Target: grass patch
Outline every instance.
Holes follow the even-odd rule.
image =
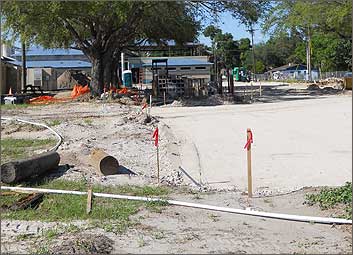
[[[37,209],[29,208],[25,210],[13,211],[9,210],[2,212],[2,217],[6,219],[27,220],[58,221],[69,222],[73,220],[92,220],[92,224],[98,227],[102,227],[107,231],[120,233],[133,224],[128,217],[135,214],[144,207],[150,210],[161,210],[161,207],[168,205],[163,202],[149,202],[104,198],[94,197],[93,202],[92,210],[90,214],[86,214],[87,196],[59,194],[45,194],[42,202]],[[100,192],[118,194],[124,194],[146,196],[165,196],[171,191],[165,187],[135,186],[112,186],[106,187],[97,185],[92,187],[94,192]],[[52,181],[46,181],[38,183],[37,187],[44,188],[85,191],[87,191],[87,184],[83,181],[75,181],[56,180]],[[11,196],[6,197],[2,195],[0,198],[0,204],[3,209],[11,203],[18,199],[18,197],[10,199]]]
[[[1,104],[0,108],[2,109],[0,110],[7,110],[22,109],[27,108],[34,105],[29,104]]]
[[[61,124],[61,120],[55,119],[54,120],[46,121],[46,124],[51,127],[54,126],[60,125]]]
[[[352,216],[352,183],[347,181],[344,186],[333,188],[329,188],[325,187],[317,194],[306,194],[306,202],[310,205],[319,204],[320,208],[324,210],[335,207],[338,205],[343,205],[345,209],[345,213],[342,216],[351,220]]]
[[[90,126],[93,124],[93,120],[89,118],[85,118],[87,119],[84,119],[84,123]]]
[[[32,156],[33,150],[44,149],[48,148],[54,145],[55,145],[56,141],[53,139],[20,139],[8,138],[4,138],[0,140],[1,145],[1,149],[2,163],[4,163],[13,160],[17,160],[25,158]]]

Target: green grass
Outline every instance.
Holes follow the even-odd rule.
[[[73,220],[91,220],[93,225],[103,227],[106,231],[117,232],[122,232],[134,223],[130,221],[129,217],[143,208],[154,211],[159,210],[168,204],[161,202],[147,202],[126,200],[94,197],[93,202],[92,210],[90,214],[86,214],[87,196],[55,194],[45,194],[42,202],[37,209],[29,208],[25,210],[13,211],[7,210],[2,212],[2,217],[7,219],[26,220],[57,221],[69,222]],[[97,185],[93,187],[93,192],[99,192],[145,196],[165,196],[171,191],[165,187],[136,186],[115,186],[105,187]],[[75,181],[55,180],[38,183],[37,187],[42,188],[87,191],[87,184],[83,181]],[[0,196],[0,206],[3,208],[18,199],[16,198],[9,199],[11,196]]]
[[[46,124],[51,127],[54,126],[60,125],[61,124],[61,120],[55,119],[54,120],[46,121]]]
[[[352,217],[352,182],[345,182],[347,183],[343,186],[335,188],[329,188],[325,187],[317,194],[310,194],[306,195],[306,202],[310,205],[319,204],[320,208],[324,210],[331,208],[333,208],[338,205],[343,205],[345,209],[345,213],[344,213],[343,217],[351,219]]]
[[[22,139],[8,138],[4,138],[0,140],[1,146],[1,154],[2,158],[1,163],[5,163],[12,160],[17,160],[26,158],[32,156],[34,150],[43,149],[48,148],[54,145],[55,145],[56,141],[53,139]]]
[[[1,110],[7,110],[22,109],[32,106],[35,106],[31,104],[1,104],[1,107],[0,105]]]
[[[92,119],[86,118],[85,120],[84,118],[84,123],[90,126],[92,125],[93,121]]]

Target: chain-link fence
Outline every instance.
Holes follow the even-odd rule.
[[[303,81],[307,80],[307,75],[298,73],[293,74],[289,73],[284,73],[278,72],[276,73],[271,75],[270,73],[260,74],[256,74],[255,77],[256,80],[267,81],[279,81],[294,80]],[[343,78],[347,72],[348,71],[334,71],[330,72],[317,72],[313,73],[313,75],[312,79],[314,80],[332,78]]]

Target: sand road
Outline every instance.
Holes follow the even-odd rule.
[[[243,148],[246,141],[246,129],[251,128],[254,135],[254,142],[252,148],[253,180],[253,190],[257,191],[286,192],[307,186],[342,185],[346,181],[351,180],[352,171],[351,167],[352,159],[352,97],[340,95],[312,99],[241,105],[232,105],[189,107],[157,107],[152,109],[152,114],[159,117],[171,130],[179,141],[181,164],[195,180],[208,184],[214,188],[235,188],[246,191],[247,183],[246,152]]]

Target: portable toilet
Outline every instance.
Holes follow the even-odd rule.
[[[236,81],[240,81],[239,72],[239,67],[235,67],[233,70],[233,76],[234,76]]]
[[[123,72],[122,78],[123,82],[123,86],[125,87],[129,87],[130,89],[132,86],[132,74],[131,70],[126,70],[124,71]]]

